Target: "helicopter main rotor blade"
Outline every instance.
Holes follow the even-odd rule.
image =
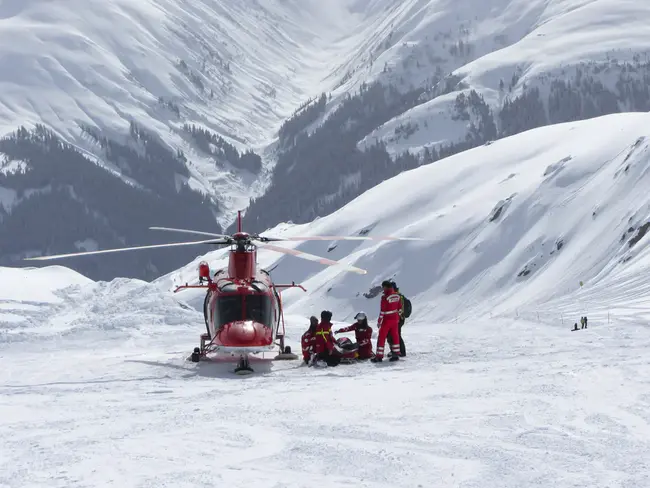
[[[89,255],[93,255],[128,251],[145,249],[162,248],[180,246],[186,246],[204,244],[212,244],[216,245],[221,244],[227,244],[230,242],[224,242],[213,240],[206,240],[202,241],[183,242],[163,244],[131,247],[103,250],[64,254],[26,258],[23,259],[28,260],[51,260],[69,257],[73,257]]]
[[[348,240],[362,240],[385,241],[424,241],[428,239],[416,237],[404,237],[382,236],[368,237],[370,236],[296,236],[298,237],[276,238],[267,238],[265,239],[276,241],[325,241]]]
[[[149,227],[150,230],[158,230],[176,232],[187,233],[192,234],[209,236],[217,238],[226,239],[231,237],[220,234],[185,229],[172,228],[162,227]]]
[[[360,274],[366,274],[368,271],[356,267],[315,255],[293,249],[289,249],[265,243],[258,246],[264,248],[285,254],[294,256],[327,265],[334,266],[340,266],[345,268],[350,271]]]

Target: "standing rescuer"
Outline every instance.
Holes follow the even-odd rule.
[[[375,362],[379,362],[383,361],[385,341],[389,335],[391,339],[391,350],[393,354],[389,361],[395,361],[399,360],[400,351],[399,338],[399,312],[401,308],[401,298],[399,294],[395,292],[392,281],[386,280],[382,282],[383,293],[381,298],[380,313],[378,321],[378,328],[379,330],[375,357],[370,361]]]
[[[410,300],[403,295],[399,290],[394,280],[390,280],[393,286],[394,291],[400,295],[401,299],[401,305],[399,313],[400,317],[399,321],[398,328],[400,351],[400,356],[405,358],[406,354],[406,350],[405,345],[402,334],[402,328],[405,322],[406,318],[410,317],[412,310],[412,306]],[[393,342],[390,342],[392,347]]]

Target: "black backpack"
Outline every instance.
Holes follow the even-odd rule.
[[[404,318],[409,318],[412,312],[412,306],[410,300],[403,295],[402,294],[403,304],[403,314]]]

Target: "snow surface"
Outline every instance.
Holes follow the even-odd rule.
[[[196,312],[180,307],[154,285],[116,280],[111,284],[92,284],[70,301],[68,308],[48,312],[47,322],[62,325],[57,334],[40,334],[44,324],[35,324],[20,340],[0,345],[0,393],[0,484],[9,488],[35,486],[153,487],[250,486],[274,488],[326,486],[395,487],[648,486],[650,433],[647,348],[650,344],[650,328],[595,324],[576,334],[521,320],[478,320],[461,324],[414,320],[404,328],[409,357],[399,363],[347,365],[320,370],[307,369],[296,361],[254,364],[258,374],[244,378],[231,374],[232,365],[209,363],[194,364],[183,360],[202,326]],[[289,335],[296,338],[305,327],[305,316],[287,315]]]
[[[628,228],[650,221],[648,186],[650,114],[623,114],[529,131],[400,175],[372,189],[332,215],[306,225],[283,224],[265,234],[281,236],[351,234],[421,236],[431,242],[290,242],[282,244],[358,265],[370,271],[363,276],[260,250],[259,264],[272,270],[275,282],[301,281],[308,291],[284,291],[288,341],[296,351],[309,316],[327,308],[334,312],[335,327],[351,322],[354,311],[365,310],[374,326],[380,298],[360,295],[389,276],[413,302],[413,314],[403,329],[408,357],[399,363],[345,365],[316,371],[297,362],[254,362],[257,374],[245,378],[231,374],[233,364],[185,362],[203,329],[201,292],[169,293],[174,284],[195,281],[198,261],[208,259],[213,267],[223,263],[222,251],[215,251],[152,283],[126,279],[95,283],[58,266],[35,269],[0,268],[0,486],[97,487],[199,486],[330,487],[503,487],[650,486],[649,304],[646,295],[650,259],[647,236],[630,249]],[[586,313],[590,318],[588,329],[570,333],[570,324]],[[526,264],[533,271],[526,277],[516,277]]]
[[[591,331],[562,337],[552,328],[524,322],[477,322],[465,327],[413,322],[405,336],[410,346],[410,358],[397,365],[358,365],[315,371],[290,362],[273,365],[273,370],[242,379],[213,364],[193,365],[182,360],[183,345],[195,337],[194,325],[136,325],[108,339],[99,327],[94,347],[74,336],[55,348],[42,341],[14,347],[2,355],[11,367],[0,370],[1,445],[0,482],[7,487],[40,486],[164,486],[349,487],[504,486],[648,486],[650,442],[647,351],[650,340],[648,328],[611,327],[597,334]],[[305,324],[293,317],[295,331]]]

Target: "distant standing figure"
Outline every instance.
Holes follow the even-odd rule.
[[[584,318],[584,328],[588,328],[588,319],[586,315]]]

